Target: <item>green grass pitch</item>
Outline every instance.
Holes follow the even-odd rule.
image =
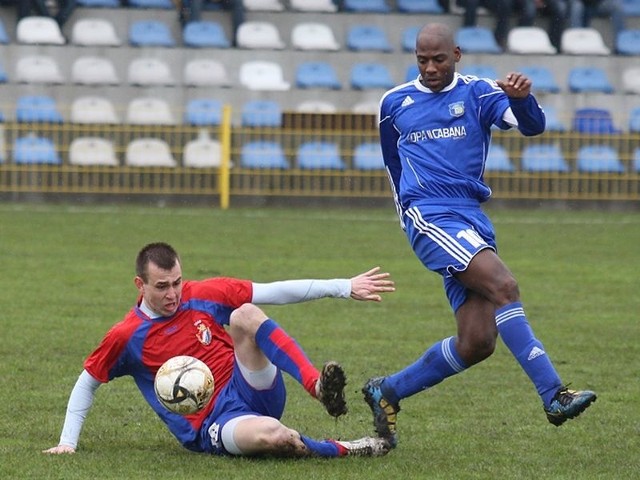
[[[68,397],[85,358],[112,324],[120,319],[135,300],[133,261],[138,250],[146,242],[162,240],[172,243],[182,255],[185,277],[198,278],[223,274],[261,281],[289,278],[350,276],[376,265],[392,273],[398,290],[379,304],[327,299],[305,304],[264,308],[302,344],[317,365],[330,358],[342,362],[348,375],[349,415],[335,422],[288,377],[289,397],[284,422],[310,436],[351,438],[373,433],[370,416],[359,391],[368,376],[390,373],[415,360],[433,342],[456,331],[438,276],[423,269],[410,250],[392,209],[315,209],[237,208],[230,209],[20,205],[0,203],[0,308],[0,477],[10,479],[340,479],[633,479],[640,473],[640,389],[638,362],[640,355],[640,275],[640,215],[636,213],[581,211],[577,212],[501,210],[489,211],[497,229],[500,252],[519,280],[523,301],[534,330],[565,380],[575,388],[593,388],[600,398],[586,413],[558,428],[548,424],[533,387],[501,342],[492,358],[428,391],[403,401],[399,419],[399,447],[384,458],[350,458],[334,460],[232,459],[195,454],[182,449],[140,397],[131,379],[120,379],[100,389],[84,427],[77,454],[69,456],[46,456],[41,451],[57,443]]]

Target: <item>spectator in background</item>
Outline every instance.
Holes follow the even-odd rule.
[[[456,0],[456,4],[460,7],[464,8],[463,23],[463,27],[472,27],[477,26],[477,8],[483,7],[490,11],[495,16],[496,20],[494,31],[494,35],[497,42],[501,47],[505,48],[508,33],[510,28],[509,23],[512,11],[512,0]]]
[[[614,37],[623,30],[625,29],[625,15],[620,0],[570,0],[570,27],[575,28],[581,28],[590,27],[593,17],[610,18],[613,31]]]
[[[52,18],[56,21],[61,29],[76,8],[76,0],[16,0],[15,4],[17,9],[16,13],[18,21],[23,18],[29,16],[44,16]]]
[[[568,0],[515,0],[515,9],[520,11],[519,20],[519,26],[533,26],[537,15],[543,15],[549,18],[549,26],[548,33],[553,46],[560,50],[561,39],[562,33],[566,27],[569,15],[569,5]]]

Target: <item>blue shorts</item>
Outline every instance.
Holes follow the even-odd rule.
[[[216,400],[215,407],[203,424],[200,431],[201,443],[204,451],[215,454],[224,455],[229,454],[223,447],[220,434],[225,424],[234,418],[245,415],[267,416],[280,419],[284,411],[286,400],[286,390],[281,371],[278,370],[273,386],[266,390],[257,390],[250,386],[242,375],[238,365],[234,361],[234,369],[230,381],[222,390]]]
[[[454,205],[421,205],[413,206],[406,211],[404,219],[406,234],[416,255],[427,268],[443,276],[444,286],[447,297],[454,312],[465,302],[467,295],[466,288],[454,277],[455,273],[466,270],[473,257],[482,250],[490,248],[496,251],[496,247],[494,227],[477,202],[458,203]]]

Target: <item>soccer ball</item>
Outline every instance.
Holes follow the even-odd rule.
[[[154,386],[156,395],[160,403],[169,410],[180,415],[187,415],[196,413],[204,408],[212,397],[214,390],[214,378],[208,366],[203,362],[191,356],[175,356],[166,361],[158,370],[155,377]]]

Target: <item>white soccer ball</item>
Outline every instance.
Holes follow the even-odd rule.
[[[170,411],[182,415],[194,414],[203,409],[208,403],[214,393],[214,378],[208,366],[203,362],[194,357],[182,355],[170,358],[159,369],[156,374],[154,385],[156,395],[161,404]]]

